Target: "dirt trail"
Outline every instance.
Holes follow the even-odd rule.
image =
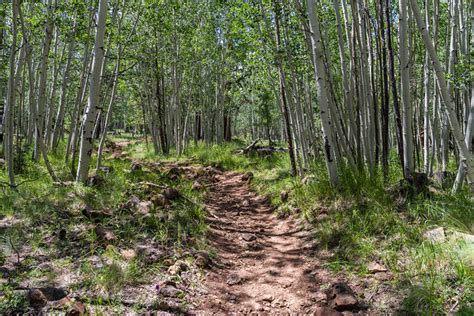
[[[311,313],[317,306],[319,285],[313,273],[316,263],[311,258],[312,246],[310,246],[308,233],[300,229],[297,224],[288,219],[277,219],[267,201],[250,191],[247,182],[243,180],[241,174],[226,172],[217,176],[219,180],[209,194],[207,200],[207,206],[210,212],[210,242],[217,252],[218,265],[209,270],[204,281],[208,292],[204,296],[199,310],[207,314],[218,313],[248,313],[252,312],[267,313]]]

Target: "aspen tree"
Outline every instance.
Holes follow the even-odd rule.
[[[474,199],[474,155],[469,150],[464,139],[459,122],[456,115],[455,106],[451,95],[449,92],[444,72],[437,56],[434,46],[422,17],[416,0],[410,0],[412,10],[419,29],[422,35],[425,46],[430,56],[437,79],[437,82],[444,105],[444,111],[446,112],[457,147],[460,155],[461,163],[465,169],[467,180]]]
[[[105,25],[107,13],[107,0],[100,0],[99,3],[97,28],[94,47],[94,55],[92,65],[92,70],[90,82],[90,87],[89,100],[82,120],[81,131],[81,138],[77,172],[76,179],[77,182],[87,182],[89,168],[92,151],[92,145],[93,141],[92,136],[97,109],[100,98],[100,89],[101,81],[100,74],[102,66],[104,54],[104,43]]]
[[[318,94],[323,135],[324,139],[324,149],[326,160],[326,164],[328,171],[330,181],[332,185],[337,186],[339,182],[334,154],[334,146],[332,124],[329,109],[326,78],[326,73],[324,69],[324,56],[321,39],[319,18],[315,11],[315,0],[308,0],[307,5],[307,11],[310,23],[311,38],[314,62],[314,68]]]
[[[399,48],[401,88],[402,114],[402,124],[404,153],[404,174],[406,179],[410,177],[414,167],[413,154],[412,114],[412,107],[410,93],[410,75],[408,51],[408,43],[407,39],[408,31],[408,21],[407,4],[406,0],[399,0]]]
[[[19,1],[17,0],[13,0],[12,5],[12,40],[9,59],[9,74],[7,96],[7,100],[4,111],[5,137],[5,153],[8,171],[8,175],[10,187],[15,187],[14,164],[14,115],[16,99],[15,76],[15,65],[17,45],[18,21],[17,22]]]

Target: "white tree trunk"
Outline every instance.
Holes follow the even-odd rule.
[[[429,114],[430,106],[430,74],[429,59],[429,55],[426,51],[425,55],[424,70],[424,113],[423,111],[424,119],[424,135],[423,148],[424,168],[424,172],[429,175],[430,167],[429,136],[430,118]],[[429,6],[430,0],[425,0],[425,24],[426,22],[428,33],[429,31]]]
[[[399,55],[400,62],[401,82],[402,120],[404,152],[404,172],[405,178],[409,178],[413,170],[414,165],[413,160],[413,146],[412,123],[412,108],[410,94],[410,74],[408,52],[408,44],[407,40],[408,28],[408,23],[407,4],[406,0],[399,0],[399,7]]]
[[[471,97],[466,128],[465,139],[466,146],[470,151],[474,132],[474,83],[471,81]],[[466,170],[463,165],[461,160],[455,181],[453,187],[453,191],[454,193],[459,191],[461,187],[464,180],[466,174]],[[474,3],[471,7],[471,43],[474,43],[474,9]]]
[[[307,10],[310,23],[311,38],[314,62],[315,77],[316,81],[322,126],[324,141],[326,161],[326,165],[328,170],[329,178],[332,185],[336,186],[339,182],[336,163],[334,155],[334,145],[333,134],[330,114],[328,106],[329,106],[327,88],[327,81],[324,62],[324,55],[321,38],[319,19],[315,11],[315,0],[308,0],[307,6]]]
[[[47,83],[47,76],[49,59],[49,55],[52,38],[54,25],[53,20],[53,0],[48,0],[47,11],[48,16],[45,29],[45,37],[43,42],[42,55],[40,64],[39,79],[38,95],[36,113],[36,128],[35,151],[34,157],[37,159],[39,158],[40,150],[39,138],[41,138],[44,132],[45,122],[44,116],[45,116],[46,93]],[[39,132],[42,135],[38,135]]]
[[[68,55],[65,68],[63,72],[62,79],[62,84],[61,91],[60,102],[56,117],[51,140],[51,146],[54,151],[58,147],[59,139],[63,129],[65,112],[66,106],[67,93],[69,74],[71,64],[74,51],[75,41],[73,37],[75,36],[77,26],[77,22],[75,21],[69,44],[68,45]]]
[[[462,164],[466,171],[467,179],[471,191],[474,198],[474,155],[469,150],[465,142],[465,140],[462,134],[460,125],[456,115],[455,105],[448,90],[444,73],[436,53],[434,46],[421,15],[417,0],[410,0],[411,6],[419,29],[422,34],[424,43],[432,61],[442,99],[445,105],[444,110],[446,111],[456,144],[458,149]]]
[[[90,84],[90,90],[89,99],[82,122],[81,131],[82,129],[78,166],[76,177],[76,182],[86,182],[88,175],[93,143],[92,135],[97,111],[97,106],[99,105],[101,80],[100,76],[104,54],[104,45],[105,25],[107,13],[107,0],[99,0],[97,31],[95,39],[94,54]]]
[[[7,165],[9,181],[10,186],[14,188],[15,186],[14,171],[14,125],[14,110],[16,98],[15,75],[15,65],[17,45],[17,32],[18,34],[17,25],[18,7],[19,5],[18,0],[13,0],[12,9],[13,12],[12,17],[12,39],[9,62],[9,74],[7,96],[7,100],[4,111],[5,137],[5,154]]]

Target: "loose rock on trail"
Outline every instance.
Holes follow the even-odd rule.
[[[266,199],[250,191],[248,183],[240,174],[228,172],[216,176],[218,181],[207,196],[207,208],[210,214],[209,219],[210,232],[209,241],[217,253],[216,263],[207,273],[204,283],[206,290],[201,299],[201,304],[196,312],[210,314],[237,313],[313,313],[318,312],[326,297],[320,287],[324,272],[319,266],[317,257],[311,255],[315,250],[311,240],[310,234],[290,219],[277,219]]]

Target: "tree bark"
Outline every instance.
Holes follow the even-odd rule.
[[[99,0],[97,31],[95,39],[94,54],[90,84],[90,92],[88,104],[86,108],[81,127],[82,131],[80,149],[76,179],[76,181],[84,183],[87,181],[90,162],[92,151],[93,141],[92,136],[97,109],[100,99],[100,89],[101,81],[100,74],[102,66],[104,54],[104,43],[105,25],[107,13],[107,0]]]
[[[15,188],[14,163],[14,109],[16,100],[15,71],[15,66],[17,43],[17,37],[18,29],[17,25],[18,9],[19,4],[17,0],[13,0],[12,5],[12,40],[9,59],[9,74],[7,96],[7,102],[5,105],[4,113],[5,121],[5,154],[10,187]]]
[[[295,177],[297,173],[296,164],[296,158],[294,152],[294,147],[291,127],[289,109],[288,109],[286,93],[285,80],[285,76],[281,59],[279,51],[281,45],[280,34],[279,11],[280,9],[279,4],[279,0],[275,0],[275,31],[276,47],[277,55],[276,57],[278,66],[279,78],[280,97],[283,116],[285,124],[285,129],[287,138],[291,167],[291,175]]]
[[[474,155],[469,151],[461,131],[460,125],[455,112],[455,105],[447,87],[447,84],[444,73],[436,53],[434,46],[422,17],[416,0],[410,0],[412,10],[427,50],[430,56],[437,79],[438,85],[442,99],[445,105],[444,109],[447,115],[456,144],[459,151],[461,162],[466,171],[467,180],[473,197],[474,199]]]
[[[408,52],[408,43],[407,39],[408,31],[408,21],[407,4],[406,0],[399,0],[399,49],[401,86],[402,114],[402,126],[404,151],[404,174],[405,178],[410,178],[414,168],[413,153],[412,113],[413,113],[412,109],[410,91],[410,72]]]
[[[332,123],[328,106],[329,106],[327,88],[327,81],[324,63],[324,55],[321,38],[319,19],[315,11],[315,0],[308,0],[307,6],[307,10],[310,23],[311,37],[313,53],[315,77],[316,81],[320,111],[321,119],[325,150],[326,164],[329,176],[330,182],[333,186],[337,186],[339,183],[339,179],[337,173],[337,167],[334,155],[334,144],[332,127]]]

